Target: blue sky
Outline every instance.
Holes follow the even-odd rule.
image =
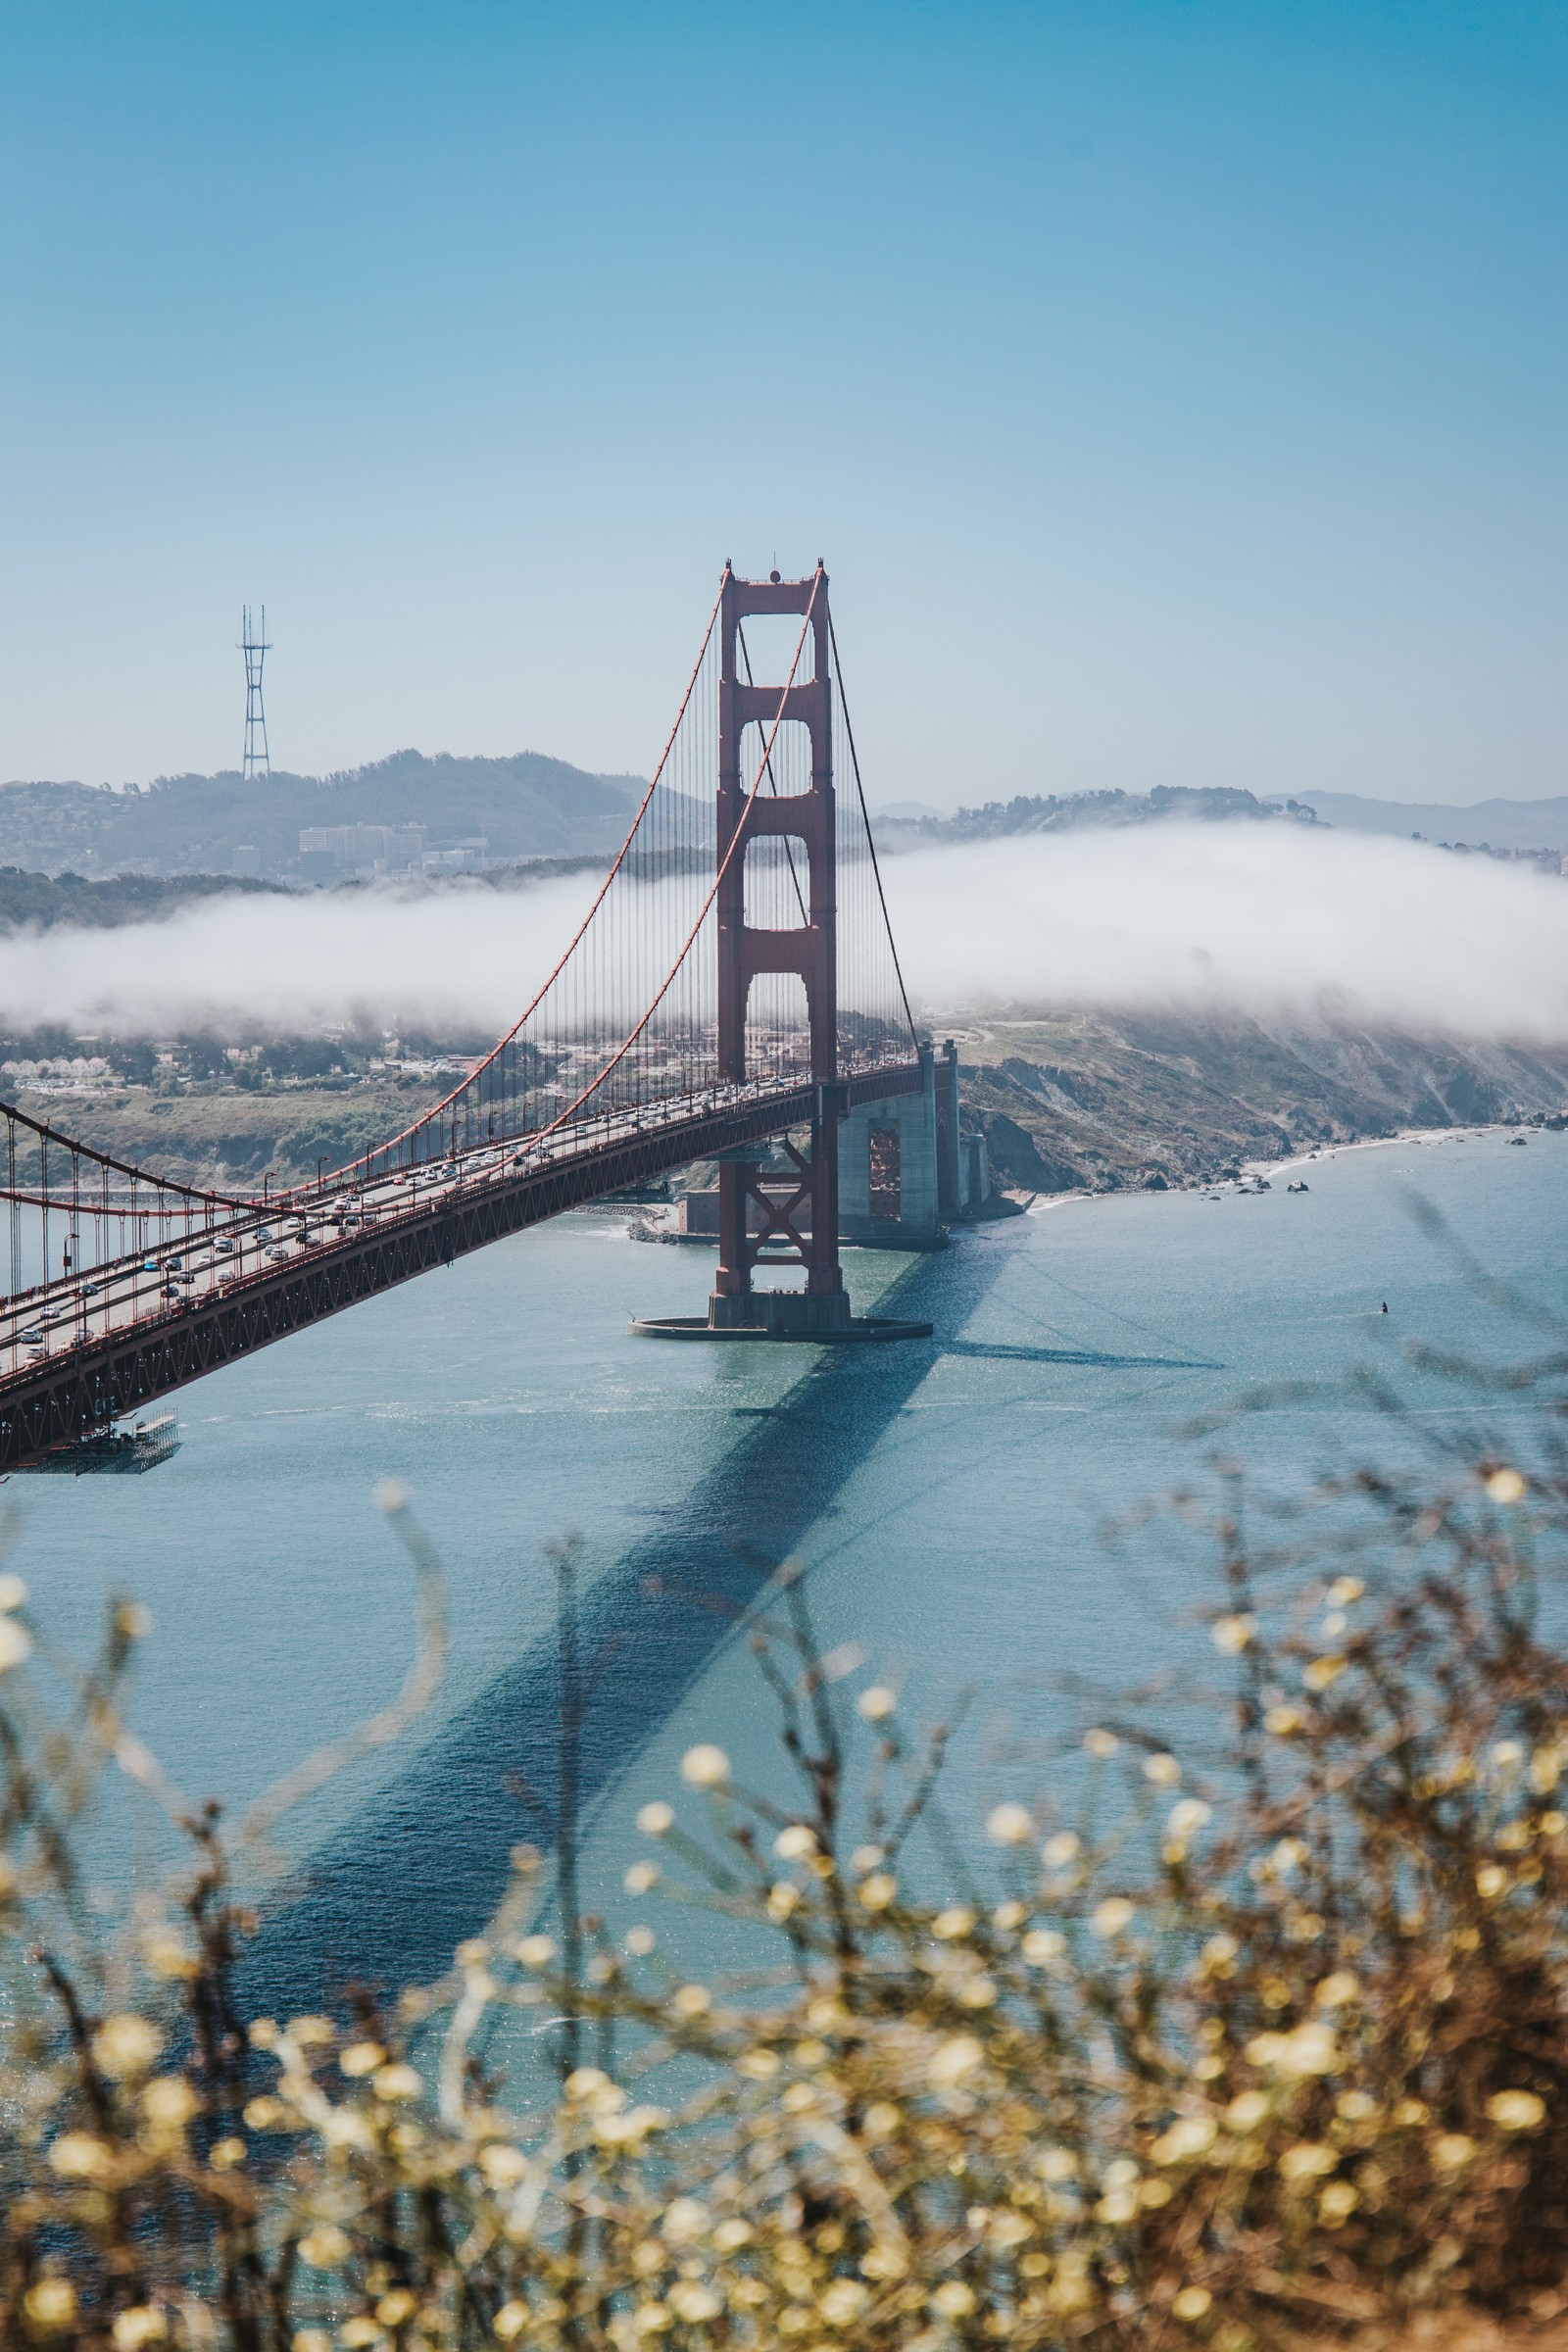
[[[275,0],[269,7],[0,0],[0,774],[117,779],[234,763],[243,710],[238,607],[267,602],[273,758],[314,771],[394,750],[549,751],[593,767],[646,769],[663,737],[724,556],[743,569],[826,563],[874,796],[956,803],[1017,792],[1201,782],[1456,800],[1567,791],[1568,17],[1559,5],[1194,0],[815,6]]]

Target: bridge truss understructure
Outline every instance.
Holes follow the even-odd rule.
[[[259,1194],[195,1187],[117,1159],[5,1103],[6,1289],[0,1299],[0,1472],[38,1463],[208,1372],[419,1273],[532,1224],[705,1158],[720,1161],[723,1226],[714,1322],[744,1321],[757,1262],[805,1264],[808,1296],[839,1293],[836,1222],[837,1120],[863,1104],[922,1089],[920,1054],[887,912],[849,720],[823,568],[802,581],[740,582],[727,565],[673,724],[621,850],[519,1019],[442,1100],[397,1134],[314,1183]],[[773,1229],[760,1252],[746,1237],[746,1204],[768,1142],[797,1133],[809,1140],[792,1155],[817,1210],[810,1235]],[[787,615],[779,683],[759,676],[746,621]]]

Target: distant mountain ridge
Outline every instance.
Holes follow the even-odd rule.
[[[1262,800],[1246,789],[1156,786],[1142,796],[1113,788],[1069,795],[1025,796],[959,809],[952,816],[928,815],[879,824],[894,846],[912,847],[1091,828],[1123,828],[1181,816],[1205,821],[1295,821],[1313,826],[1320,821],[1315,810],[1295,800]]]
[[[1240,788],[1156,786],[1145,795],[1107,789],[1061,795],[1020,796],[942,814],[903,803],[873,813],[879,835],[894,849],[1092,828],[1122,828],[1180,817],[1206,822],[1287,820],[1408,839],[1413,834],[1435,843],[1510,852],[1568,851],[1568,796],[1533,801],[1491,800],[1466,808],[1441,804],[1409,804],[1312,790],[1294,798],[1259,796]]]
[[[423,825],[431,850],[483,836],[491,862],[610,856],[618,849],[646,785],[634,775],[599,774],[533,751],[498,758],[431,756],[406,749],[376,762],[320,778],[282,773],[247,783],[236,771],[169,777],[122,791],[71,782],[15,781],[0,786],[0,864],[50,876],[73,872],[96,880],[119,874],[171,877],[232,873],[241,848],[254,852],[242,867],[277,882],[303,879],[299,837],[307,827]],[[1100,827],[1121,828],[1173,818],[1212,821],[1284,821],[1504,851],[1568,851],[1568,795],[1538,801],[1490,800],[1468,808],[1386,801],[1314,790],[1284,800],[1236,788],[1156,786],[1146,795],[1117,790],[1013,797],[943,815],[915,802],[896,801],[872,811],[878,837],[890,850]]]
[[[123,874],[88,880],[65,870],[57,877],[0,865],[0,936],[30,926],[41,930],[64,926],[110,928],[165,918],[215,895],[287,895],[284,885],[230,876],[196,874],[170,877]]]
[[[1442,804],[1411,804],[1366,799],[1356,795],[1312,791],[1299,795],[1325,822],[1337,828],[1407,837],[1416,833],[1433,842],[1506,850],[1568,850],[1568,795],[1534,801],[1493,799],[1464,808]]]
[[[281,773],[247,783],[236,771],[162,778],[149,786],[121,792],[74,783],[13,782],[0,787],[0,862],[56,875],[68,869],[93,878],[122,871],[161,875],[230,872],[239,848],[251,848],[261,875],[282,880],[299,871],[299,835],[308,826],[419,824],[426,827],[431,848],[483,835],[492,859],[593,855],[617,849],[646,784],[635,776],[595,774],[532,751],[497,759],[431,757],[407,749],[363,768],[319,778]]]

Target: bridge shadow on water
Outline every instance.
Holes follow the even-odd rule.
[[[1048,1361],[1118,1364],[1122,1358],[1033,1349],[973,1349],[939,1335],[959,1329],[993,1286],[1010,1250],[968,1246],[917,1261],[894,1283],[878,1311],[933,1320],[936,1339],[822,1350],[777,1406],[761,1414],[738,1408],[739,1437],[721,1460],[587,1590],[580,1608],[580,1651],[591,1682],[582,1732],[581,1799],[589,1807],[634,1760],[730,1634],[735,1614],[751,1605],[897,1417],[941,1352],[997,1352]],[[288,1899],[268,1916],[244,1968],[246,1999],[260,2008],[285,2013],[318,2006],[350,1978],[391,1988],[440,1976],[459,1941],[482,1929],[508,1884],[510,1847],[523,1837],[548,1845],[560,1801],[560,1648],[554,1632],[536,1641],[427,1740],[405,1769],[314,1857]]]
[[[1224,1366],[1211,1360],[1004,1344],[947,1341],[940,1351],[952,1357],[1011,1362],[1073,1365],[1105,1369],[1220,1371]]]

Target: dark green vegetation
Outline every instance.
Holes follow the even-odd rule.
[[[120,873],[92,879],[68,871],[53,875],[0,866],[0,932],[67,925],[99,929],[169,918],[203,901],[221,895],[287,896],[292,888],[318,888],[222,874],[191,873],[171,876]],[[400,878],[392,886],[404,893],[459,888],[516,891],[564,875],[605,869],[609,855],[533,858],[527,863],[461,877]],[[331,886],[350,893],[383,885],[347,879]]]
[[[220,893],[274,894],[280,886],[257,880],[208,874],[166,877],[124,873],[92,880],[68,870],[54,876],[14,866],[0,866],[0,929],[48,928],[63,924],[89,927],[110,927],[168,916],[197,902]]]
[[[1063,796],[1032,796],[961,808],[953,816],[898,820],[882,828],[896,845],[912,846],[964,843],[996,838],[1092,828],[1120,828],[1178,817],[1205,821],[1294,821],[1314,826],[1319,820],[1313,809],[1296,801],[1263,801],[1242,789],[1156,787],[1145,796],[1109,789]]]
[[[263,874],[283,875],[298,866],[300,830],[319,826],[423,824],[431,850],[471,837],[485,836],[491,858],[590,856],[618,848],[644,786],[636,778],[595,775],[536,753],[498,759],[458,759],[405,751],[368,766],[322,779],[282,774],[247,783],[235,772],[167,778],[122,793],[75,783],[16,782],[0,788],[0,856],[19,865],[98,875],[132,866],[156,874],[227,872],[240,846],[255,848]]]
[[[1469,808],[1378,801],[1354,795],[1313,791],[1296,799],[1260,798],[1241,788],[1155,788],[1144,796],[1107,789],[1067,795],[1025,796],[959,809],[953,816],[884,817],[877,828],[890,847],[925,846],[1099,827],[1120,828],[1178,817],[1192,821],[1281,820],[1490,851],[1494,855],[1541,855],[1552,862],[1568,846],[1568,795],[1538,802],[1494,800]]]

